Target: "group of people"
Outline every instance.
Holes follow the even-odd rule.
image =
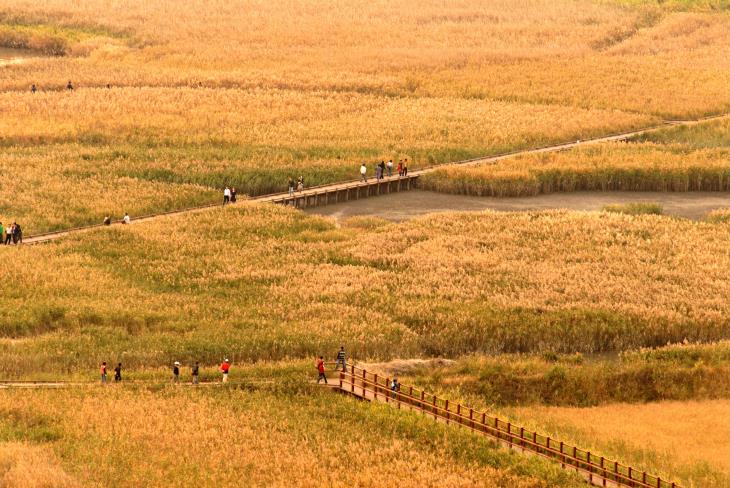
[[[74,91],[74,86],[71,80],[69,80],[66,86],[66,90],[70,91]],[[31,92],[35,94],[38,90],[38,86],[37,88],[36,84],[32,84],[31,87]],[[110,85],[107,85],[107,88],[110,88]]]
[[[13,244],[18,244],[22,243],[23,234],[21,226],[15,222],[14,222],[6,227],[3,226],[2,222],[0,222],[0,244],[8,245]]]
[[[304,188],[304,178],[300,175],[296,181],[290,177],[288,179],[288,190],[289,196],[294,195],[295,190],[301,192]]]
[[[346,372],[346,356],[344,344],[337,353],[336,358],[335,370],[340,370],[340,367],[342,372]],[[325,384],[329,384],[328,383],[325,371],[325,363],[323,357],[324,356],[320,356],[316,363],[316,367],[318,371],[318,378],[317,382],[318,384],[323,380]]]
[[[227,383],[231,365],[227,357],[220,366],[219,370],[222,372],[222,383]],[[200,366],[197,360],[191,368],[192,384],[196,385],[199,384],[199,380]],[[173,383],[180,383],[181,362],[175,361],[172,368],[173,376]],[[100,369],[101,383],[103,384],[107,383],[107,377],[108,371],[106,362],[102,362]],[[122,379],[121,373],[123,364],[119,363],[114,369],[114,382],[120,382]]]
[[[347,371],[346,360],[346,355],[344,345],[342,345],[336,356],[335,371],[342,371],[343,373]],[[326,375],[325,364],[323,356],[320,356],[316,363],[318,374],[317,385],[323,380],[325,384],[329,384]],[[395,397],[401,388],[401,384],[395,376],[388,385]]]
[[[236,187],[231,188],[227,186],[226,186],[223,193],[224,196],[223,205],[225,205],[228,203],[235,203],[237,200],[237,192],[235,188]]]
[[[387,176],[392,178],[394,165],[393,160],[392,159],[386,162],[382,161],[375,166],[375,174],[376,180],[381,180]],[[403,177],[407,176],[408,170],[408,158],[400,160],[396,168],[399,177]],[[368,171],[366,163],[364,161],[361,165],[360,170],[361,180],[366,183],[368,179],[367,175]]]
[[[73,91],[75,87],[74,86],[71,80],[69,80],[66,85],[66,87],[65,87],[67,91]],[[32,93],[36,93],[39,89],[36,84],[32,84],[30,89]],[[106,86],[107,90],[111,88],[111,84],[107,84]]]
[[[132,221],[131,220],[130,216],[125,212],[124,216],[120,222],[123,224],[128,224]],[[107,225],[107,226],[112,224],[112,218],[108,215],[106,215],[103,221],[103,225]]]

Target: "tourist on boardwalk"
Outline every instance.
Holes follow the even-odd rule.
[[[37,88],[35,84],[32,84],[31,88],[31,92],[36,94]]]
[[[400,160],[397,166],[397,170],[398,174],[399,177],[403,176],[403,164],[402,160]]]
[[[4,243],[5,245],[9,245],[11,243],[13,234],[14,224],[10,224],[5,230],[5,236]]]
[[[196,361],[193,367],[192,368],[192,383],[196,386],[199,382],[199,362]]]
[[[70,91],[74,90],[74,87],[71,81],[72,80],[69,80],[66,86],[66,89]]]
[[[379,172],[380,178],[378,179],[383,179],[385,176],[386,165],[384,161],[380,161],[382,162],[379,165]]]
[[[177,361],[175,361],[173,367],[173,382],[175,383],[179,383],[180,367],[180,363]]]
[[[407,158],[406,158],[403,163],[403,176],[406,177],[408,173],[408,162]]]
[[[387,169],[388,177],[392,177],[393,171],[393,162],[391,158],[387,163],[386,165]]]
[[[297,191],[302,192],[304,188],[304,177],[301,175],[300,175],[297,181]]]
[[[122,379],[121,374],[122,364],[120,363],[118,363],[114,370],[114,381],[116,382],[120,382]]]
[[[122,220],[122,224],[130,224],[131,220],[128,214],[126,212]]]
[[[288,190],[289,196],[293,196],[294,194],[295,189],[295,185],[294,181],[290,176],[288,179]]]
[[[237,193],[235,187],[232,187],[231,190],[231,203],[235,203],[237,200]]]
[[[346,356],[344,346],[343,344],[337,354],[336,360],[336,364],[335,369],[338,369],[341,365],[343,373],[344,372],[346,372]]]
[[[230,202],[231,195],[231,191],[229,187],[227,185],[224,190],[224,194],[223,205],[224,205]]]
[[[324,380],[325,384],[328,384],[327,379],[325,373],[325,368],[324,361],[322,356],[320,356],[318,360],[316,365],[318,372],[318,377],[317,384],[321,383],[319,382],[323,380]]]
[[[22,230],[20,225],[14,222],[13,227],[13,231],[12,240],[14,244],[22,244]]]
[[[376,180],[380,180],[382,177],[382,175],[384,164],[382,161],[381,163],[377,164],[375,168]]]
[[[100,369],[101,383],[103,384],[107,382],[107,366],[106,362],[102,362]]]
[[[362,181],[367,183],[367,168],[364,162],[361,164],[360,171],[361,179]]]
[[[4,244],[5,236],[5,230],[3,226],[2,222],[0,222],[0,242],[3,242]]]
[[[109,215],[105,216],[103,221],[103,225],[107,225],[105,226],[111,225],[111,219]]]
[[[221,365],[220,369],[222,372],[223,377],[222,378],[222,383],[227,383],[229,374],[230,366],[229,359],[228,361],[227,357]]]
[[[393,378],[391,382],[390,388],[393,393],[394,391],[393,398],[397,398],[397,392],[401,391],[400,390],[400,384],[397,379],[398,378]]]

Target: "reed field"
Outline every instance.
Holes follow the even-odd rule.
[[[264,204],[247,204],[161,219],[157,221],[97,230],[39,247],[0,247],[4,279],[0,281],[4,312],[0,317],[0,368],[7,377],[35,377],[46,374],[82,374],[93,371],[100,357],[119,357],[132,367],[155,367],[182,359],[214,364],[226,354],[242,361],[310,357],[335,351],[343,341],[357,359],[515,352],[575,353],[612,352],[682,341],[708,341],[728,338],[726,260],[730,228],[723,224],[697,223],[653,215],[553,212],[435,214],[399,224],[335,226],[334,221]]]
[[[619,457],[625,461],[670,473],[684,486],[723,487],[730,483],[730,464],[728,458],[728,424],[724,421],[730,411],[730,401],[725,399],[701,401],[676,401],[642,404],[615,404],[589,408],[535,407],[516,409],[512,412],[515,418],[528,419],[531,425],[539,425],[553,434],[614,457]]]
[[[397,371],[407,381],[691,486],[720,487],[730,484],[725,426],[730,393],[729,212],[720,208],[700,222],[665,217],[657,204],[629,204],[594,212],[446,212],[395,224],[374,216],[337,221],[289,208],[243,201],[235,205],[88,230],[37,246],[0,246],[0,379],[72,381],[79,384],[60,390],[0,389],[0,486],[38,487],[117,486],[416,486],[573,487],[582,482],[549,463],[499,450],[491,442],[416,415],[339,396],[313,385],[315,356],[331,360],[343,343],[351,360],[383,368],[446,357],[440,365]],[[235,187],[240,198],[284,191],[288,177],[303,176],[306,186],[356,179],[359,164],[408,158],[409,169],[560,143],[730,112],[730,5],[727,0],[453,0],[319,0],[180,0],[4,0],[0,10],[0,222],[20,222],[26,235],[115,219],[219,202],[225,185]],[[444,167],[418,180],[427,189],[473,195],[510,196],[579,190],[730,191],[730,117],[692,125],[672,126],[625,141],[510,159],[488,166]],[[200,361],[204,386],[171,385],[170,367],[180,360],[187,380],[191,363]],[[96,385],[100,361],[124,363],[123,385]],[[225,356],[234,363],[230,384],[220,385],[218,366]]]
[[[727,147],[730,134],[730,117],[682,128],[670,128],[642,136],[629,143],[621,142],[582,147],[562,152],[523,156],[494,164],[468,167],[446,167],[424,177],[421,185],[427,189],[451,193],[485,196],[520,196],[559,192],[582,191],[660,191],[664,192],[701,191],[728,191],[730,187],[730,152]]]
[[[392,377],[397,375],[403,382],[417,385],[429,391],[437,391],[447,398],[460,397],[467,404],[490,410],[508,407],[542,406],[585,407],[608,405],[616,403],[642,403],[675,400],[679,401],[724,399],[730,397],[730,384],[727,380],[730,363],[730,342],[722,342],[698,345],[680,344],[621,352],[616,355],[555,354],[550,352],[537,355],[511,354],[494,356],[472,355],[438,365],[438,360],[393,361],[368,365],[367,369]]]
[[[590,450],[594,455],[620,461],[685,486],[724,487],[730,480],[726,456],[728,445],[725,419],[728,407],[727,367],[730,356],[728,341],[705,345],[681,344],[622,353],[617,356],[543,355],[468,356],[452,361],[395,361],[367,365],[367,369],[390,377],[397,376],[402,383],[415,385],[457,403],[494,414],[513,424],[537,431],[554,439]]]
[[[98,222],[106,215],[141,214],[154,207],[164,210],[215,201],[215,192],[227,184],[250,196],[284,190],[287,178],[303,175],[307,186],[355,178],[359,162],[409,158],[411,168],[653,125],[663,118],[684,118],[724,112],[730,108],[727,86],[730,81],[730,16],[723,1],[646,3],[575,0],[533,0],[517,4],[505,0],[454,2],[445,11],[441,2],[375,2],[233,1],[213,7],[201,0],[88,2],[9,0],[0,7],[0,46],[21,52],[21,61],[0,66],[0,188],[0,220],[20,220],[28,233]],[[63,89],[69,79],[77,87],[72,93]]]
[[[6,486],[42,487],[231,486],[326,486],[343,483],[352,486],[388,486],[396,482],[400,486],[446,486],[578,487],[579,481],[544,461],[513,456],[463,432],[452,431],[416,415],[404,415],[385,406],[368,405],[309,386],[294,394],[268,386],[190,388],[170,385],[154,387],[109,385],[58,391],[6,391],[0,398],[0,478]]]

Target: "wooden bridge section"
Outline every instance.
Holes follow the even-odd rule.
[[[521,427],[501,419],[434,395],[410,386],[402,385],[394,392],[390,387],[390,378],[370,372],[352,365],[347,365],[345,371],[340,371],[335,384],[329,384],[335,391],[354,396],[367,401],[376,401],[388,404],[398,409],[414,411],[432,418],[436,421],[468,429],[478,435],[486,436],[503,446],[530,455],[535,455],[559,463],[563,469],[575,471],[585,478],[592,485],[604,487],[663,488],[681,488],[676,484],[646,472],[597,455],[564,442]]]
[[[372,177],[364,181],[359,181],[315,187],[291,194],[280,194],[256,198],[254,200],[293,206],[301,209],[311,207],[323,206],[381,195],[410,190],[416,187],[418,178],[423,173],[419,171],[405,176],[392,176],[379,179]]]

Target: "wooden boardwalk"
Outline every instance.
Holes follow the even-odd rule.
[[[728,117],[730,113],[693,120],[666,121],[659,125],[637,130],[583,140],[568,142],[537,148],[515,151],[503,154],[435,165],[410,171],[407,176],[401,177],[396,175],[378,180],[373,176],[368,177],[367,182],[356,180],[311,187],[291,195],[285,192],[249,198],[241,201],[249,201],[289,205],[301,208],[325,205],[409,190],[417,187],[419,177],[434,171],[452,166],[471,166],[487,164],[494,164],[506,159],[525,155],[540,154],[568,150],[581,146],[626,140],[630,138],[651,133],[676,125],[689,126]],[[103,227],[102,223],[27,236],[23,239],[25,244],[36,244],[61,238],[65,236]],[[195,207],[133,217],[131,223],[140,223],[164,216],[197,212],[222,207],[221,202]],[[116,221],[112,225],[120,225],[122,221]]]
[[[605,458],[563,442],[513,424],[509,422],[415,388],[401,384],[396,392],[389,388],[390,378],[367,371],[351,364],[329,381],[328,387],[337,392],[354,396],[363,400],[385,403],[397,409],[416,412],[433,419],[437,422],[465,428],[478,435],[487,437],[500,445],[527,455],[538,456],[558,463],[564,469],[576,472],[592,485],[605,487],[660,488],[680,488],[676,483],[667,481],[638,469]]]

